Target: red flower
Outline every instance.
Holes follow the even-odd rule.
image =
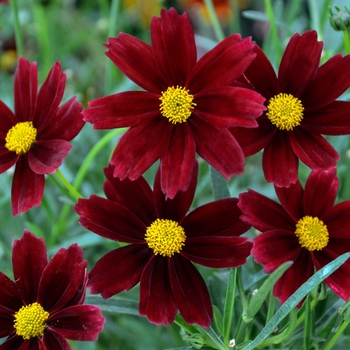
[[[37,68],[36,63],[31,63],[22,57],[18,60],[18,67],[15,75],[14,92],[14,101],[15,109],[14,113],[0,100],[0,112],[2,120],[0,127],[0,174],[16,164],[12,187],[12,214],[16,215],[40,204],[44,190],[45,178],[44,174],[53,174],[61,164],[64,157],[66,157],[71,147],[70,141],[78,134],[84,124],[81,113],[81,104],[76,101],[74,97],[59,107],[64,91],[66,77],[62,71],[59,63],[55,63],[42,87],[38,93]]]
[[[214,268],[232,267],[244,264],[251,248],[251,242],[247,242],[247,237],[238,237],[250,227],[239,219],[241,212],[237,206],[237,199],[232,198],[216,201],[202,206],[194,210],[186,216],[192,202],[196,186],[198,168],[197,163],[187,192],[180,192],[172,199],[166,200],[160,188],[160,171],[156,175],[153,192],[142,176],[134,181],[127,179],[123,181],[113,177],[113,167],[109,166],[105,171],[107,180],[103,186],[107,199],[93,195],[88,199],[80,199],[74,209],[80,216],[79,224],[104,237],[129,244],[111,251],[100,259],[90,272],[88,285],[93,293],[101,293],[102,297],[108,298],[124,290],[129,290],[140,281],[140,294],[139,313],[148,317],[149,321],[158,324],[167,324],[173,322],[178,310],[189,325],[195,323],[208,328],[212,319],[212,308],[209,294],[203,279],[191,262]]]
[[[280,187],[287,187],[298,180],[298,163],[299,159],[312,169],[330,169],[336,166],[339,155],[331,145],[320,135],[341,135],[350,133],[349,102],[335,100],[350,87],[350,55],[343,57],[339,54],[333,57],[320,67],[319,66],[323,43],[317,41],[317,31],[307,31],[302,36],[295,34],[290,40],[281,61],[278,77],[268,59],[259,47],[255,46],[256,58],[244,74],[252,87],[266,98],[267,112],[257,119],[259,127],[254,129],[236,128],[230,129],[242,147],[245,156],[253,155],[264,148],[262,164],[266,180]]]
[[[249,38],[242,40],[238,34],[226,38],[197,62],[193,29],[186,14],[180,15],[172,8],[168,13],[164,8],[161,13],[161,18],[153,17],[151,25],[152,46],[121,32],[117,38],[109,38],[109,43],[105,45],[109,50],[106,54],[123,73],[146,91],[128,91],[97,99],[89,103],[90,107],[83,112],[85,120],[92,123],[96,129],[107,129],[125,127],[130,127],[119,143],[111,159],[111,164],[115,165],[114,178],[136,180],[154,163],[160,158],[161,180],[162,191],[171,199],[179,190],[186,191],[190,183],[194,169],[196,152],[228,179],[234,174],[243,172],[244,158],[242,150],[227,128],[229,126],[256,127],[256,119],[265,108],[262,103],[264,99],[258,94],[246,88],[228,86],[240,76],[256,56],[252,51],[254,45]]]
[[[43,238],[37,238],[30,232],[25,230],[22,239],[14,241],[12,258],[14,278],[15,283],[0,271],[0,337],[8,337],[0,347],[1,350],[25,349],[34,350],[67,350],[72,349],[65,338],[84,341],[95,341],[102,329],[105,321],[98,307],[91,305],[84,305],[87,277],[86,269],[87,261],[82,258],[82,249],[75,243],[67,249],[61,248],[48,262],[45,244]]]
[[[300,287],[307,279],[313,275],[315,267],[318,270],[342,254],[350,251],[350,200],[334,205],[339,182],[334,168],[328,171],[320,170],[312,171],[303,190],[299,181],[287,188],[275,188],[280,204],[252,190],[239,196],[239,207],[243,213],[241,219],[262,232],[259,236],[253,239],[253,248],[251,253],[257,263],[264,265],[264,272],[270,273],[286,260],[291,260],[295,263],[287,270],[274,287],[274,295],[278,297],[282,303]],[[350,263],[348,261],[324,281],[337,295],[347,301],[350,297]]]

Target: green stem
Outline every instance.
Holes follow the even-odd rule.
[[[327,345],[324,349],[324,350],[328,350],[332,349],[332,348],[340,336],[344,331],[349,324],[349,322],[344,321],[338,329],[337,331]]]
[[[321,17],[320,11],[319,0],[309,0],[308,2],[310,17],[311,15],[311,29],[313,29],[317,31],[319,41],[320,40],[322,40],[323,35],[322,35],[320,19]]]
[[[236,286],[237,268],[232,268],[229,273],[229,277],[227,285],[226,297],[225,302],[224,308],[223,331],[223,339],[224,343],[228,345],[230,340],[229,338],[233,315]]]
[[[16,41],[16,49],[19,57],[24,55],[24,49],[23,38],[21,33],[21,29],[19,20],[17,3],[15,2],[18,0],[10,0],[10,2],[13,14],[14,20],[15,39]]]
[[[215,34],[218,40],[218,41],[222,41],[225,37],[224,33],[220,25],[220,23],[216,14],[215,8],[214,8],[212,0],[204,0],[204,2],[208,10],[211,22],[212,23]]]
[[[57,169],[56,171],[56,175],[68,190],[71,195],[77,200],[77,199],[82,198],[82,195],[68,182],[60,170],[61,169]]]
[[[278,30],[276,24],[274,16],[273,8],[272,7],[271,0],[264,0],[265,4],[265,11],[270,23],[270,30],[273,42],[274,42],[275,50],[277,58],[277,62],[280,62],[282,55],[282,53],[280,41],[278,34]]]
[[[345,52],[346,54],[350,54],[350,43],[349,32],[347,30],[343,30],[344,42]]]

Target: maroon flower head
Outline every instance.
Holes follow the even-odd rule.
[[[266,273],[270,273],[285,261],[292,260],[293,264],[278,281],[274,288],[274,295],[278,297],[282,303],[313,275],[315,269],[318,270],[339,256],[350,251],[350,200],[335,204],[339,182],[334,168],[327,171],[318,169],[311,172],[304,190],[299,181],[287,188],[275,187],[280,204],[252,190],[240,195],[238,205],[243,213],[241,219],[262,232],[253,241],[252,254],[256,262],[262,264]],[[350,297],[350,263],[346,262],[324,281],[338,296],[347,301]]]
[[[34,206],[38,206],[41,202],[45,183],[45,174],[52,174],[59,167],[71,148],[70,142],[80,131],[84,124],[81,113],[82,107],[73,97],[64,104],[59,106],[63,96],[66,78],[58,62],[54,64],[39,92],[37,92],[38,84],[37,68],[36,63],[31,63],[22,57],[18,60],[18,67],[15,74],[14,97],[15,112],[14,113],[0,100],[0,113],[2,120],[0,127],[0,174],[16,164],[12,186],[12,214],[17,215],[28,210]]]
[[[61,248],[48,262],[45,244],[43,238],[37,238],[30,232],[25,230],[22,239],[14,241],[12,260],[13,264],[14,282],[0,271],[0,337],[7,337],[6,341],[0,346],[0,350],[26,349],[35,350],[39,349],[46,350],[67,350],[72,349],[65,338],[84,341],[95,341],[102,330],[105,321],[98,307],[91,305],[83,305],[86,290],[87,278],[86,267],[88,262],[82,258],[82,249],[75,243],[67,249]]]
[[[230,129],[242,147],[245,156],[250,156],[264,148],[262,164],[266,180],[280,187],[287,187],[298,180],[298,167],[299,159],[312,169],[330,169],[336,166],[339,155],[322,135],[341,135],[350,133],[350,120],[349,116],[350,102],[335,100],[350,87],[350,55],[343,57],[339,54],[333,57],[319,67],[323,44],[317,41],[317,31],[307,31],[302,35],[296,34],[291,38],[282,58],[277,76],[269,60],[260,48],[255,46],[256,58],[244,73],[244,80],[254,90],[262,94],[266,98],[267,112],[257,119],[259,126],[254,129],[235,127]]]
[[[111,164],[115,166],[113,176],[122,179],[136,180],[154,163],[160,158],[161,180],[161,190],[172,199],[179,190],[184,191],[189,187],[194,169],[196,152],[228,179],[234,174],[243,173],[244,155],[239,145],[227,128],[229,126],[256,127],[256,119],[265,109],[261,95],[249,89],[228,86],[243,73],[255,57],[253,50],[254,45],[249,38],[242,40],[239,34],[231,35],[197,61],[197,55],[193,29],[186,14],[178,15],[175,9],[168,11],[162,9],[160,18],[153,17],[151,25],[151,46],[132,36],[122,33],[116,38],[109,38],[107,55],[122,72],[145,91],[128,91],[97,99],[89,103],[90,107],[83,112],[85,121],[91,122],[95,129],[107,129],[125,127],[130,127],[119,143],[111,159]]]
[[[203,279],[191,262],[214,268],[232,267],[244,264],[252,246],[246,237],[239,236],[251,227],[239,219],[241,212],[237,206],[237,199],[233,198],[216,201],[197,208],[186,216],[194,196],[197,180],[198,165],[196,162],[190,185],[186,192],[177,192],[173,199],[166,199],[161,189],[160,170],[156,176],[153,191],[142,176],[134,181],[128,179],[122,180],[113,177],[114,168],[110,165],[105,171],[107,180],[103,186],[107,199],[93,195],[88,199],[80,199],[74,209],[80,215],[79,224],[107,239],[128,243],[127,245],[109,252],[98,261],[91,271],[88,285],[93,293],[100,293],[104,298],[108,298],[124,290],[129,290],[140,282],[140,294],[139,313],[148,317],[149,321],[158,324],[167,324],[173,322],[178,310],[189,325],[195,323],[208,328],[212,319],[212,307],[208,291]]]

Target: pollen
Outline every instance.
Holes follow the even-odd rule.
[[[183,87],[175,86],[177,87],[169,87],[166,91],[162,92],[162,96],[160,98],[161,102],[160,106],[160,110],[161,114],[169,120],[173,124],[186,122],[191,115],[193,108],[197,105],[193,101],[194,97],[189,92],[189,90],[187,90]]]
[[[300,124],[303,118],[304,107],[299,99],[290,94],[280,93],[270,99],[267,107],[268,111],[266,114],[271,123],[281,130],[291,130]]]
[[[18,336],[22,336],[24,340],[28,340],[34,337],[42,337],[44,333],[45,328],[47,327],[46,322],[49,317],[49,313],[44,310],[42,306],[39,303],[35,302],[34,303],[21,307],[14,315],[14,327]]]
[[[5,140],[6,142],[5,147],[10,151],[16,152],[17,155],[27,153],[30,149],[36,140],[37,133],[37,129],[34,127],[32,122],[19,122],[10,129],[7,133]]]
[[[153,251],[155,255],[162,255],[165,257],[170,257],[177,253],[181,251],[185,243],[186,237],[184,230],[176,221],[165,219],[157,219],[146,229],[145,239],[148,245]]]
[[[295,233],[298,238],[300,245],[310,251],[321,250],[326,247],[329,241],[329,235],[327,227],[323,222],[316,217],[305,216],[296,223],[296,229]]]

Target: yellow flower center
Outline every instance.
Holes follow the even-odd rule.
[[[32,146],[32,144],[36,141],[37,129],[33,127],[33,122],[19,122],[10,129],[7,133],[5,140],[6,142],[5,147],[10,151],[16,152],[16,154],[23,154],[29,151]]]
[[[15,313],[14,327],[16,330],[16,334],[23,337],[23,339],[28,340],[34,337],[42,337],[44,333],[46,326],[46,322],[49,317],[49,313],[45,311],[39,303],[35,302],[26,306],[22,306],[20,310]]]
[[[164,92],[162,92],[162,96],[160,98],[161,102],[160,107],[160,111],[163,116],[169,119],[172,124],[187,122],[186,121],[190,116],[193,109],[196,105],[193,101],[194,98],[193,95],[189,94],[189,91],[182,87],[176,86],[178,87],[170,87]]]
[[[154,254],[156,255],[160,254],[166,257],[171,257],[175,253],[179,253],[184,245],[186,238],[184,230],[177,222],[171,220],[165,219],[157,219],[146,229],[145,239],[149,247],[149,248],[153,249]]]
[[[269,104],[267,107],[268,110],[267,115],[272,124],[274,124],[278,128],[282,130],[291,130],[300,124],[303,118],[304,107],[299,99],[290,94],[281,93],[276,96],[270,99]]]
[[[320,250],[327,246],[329,239],[329,235],[327,227],[323,222],[316,217],[306,216],[300,219],[296,225],[296,229],[295,233],[299,240],[299,244],[303,247],[307,248],[309,251]]]

